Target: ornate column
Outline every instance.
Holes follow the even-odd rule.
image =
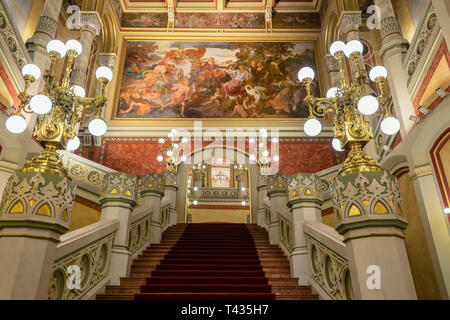
[[[76,186],[69,178],[46,173],[22,172],[16,172],[10,178],[6,187],[0,210],[0,268],[3,272],[0,272],[0,299],[47,299],[52,267],[60,235],[66,232],[69,227]]]
[[[177,173],[169,171],[168,170],[165,174],[165,192],[164,190],[165,195],[170,201],[169,227],[170,226],[177,224],[177,223],[176,201],[178,186],[178,177]]]
[[[380,51],[380,55],[388,72],[388,80],[396,115],[401,123],[400,130],[402,137],[406,137],[407,132],[411,129],[414,123],[408,119],[414,112],[409,91],[407,86],[408,82],[407,72],[403,67],[403,63],[404,57],[408,50],[408,42],[403,38],[399,23],[396,17],[390,0],[375,0],[375,4],[379,6],[381,10],[381,25],[382,47]]]
[[[287,208],[287,176],[284,174],[277,174],[275,175],[267,175],[267,194],[269,198],[270,202],[270,223],[268,226],[269,240],[271,244],[279,244],[279,227],[278,214],[277,210],[280,208]]]
[[[333,204],[337,219],[337,231],[344,236],[344,240],[346,244],[351,277],[354,294],[356,299],[417,299],[411,273],[402,230],[406,228],[407,224],[403,209],[396,179],[384,170],[355,172],[347,175],[338,175],[333,182]]]
[[[153,211],[151,223],[151,228],[150,243],[160,243],[162,238],[161,221],[161,200],[164,195],[165,189],[165,178],[164,174],[153,173],[149,173],[141,177],[139,186],[139,190],[141,197],[143,206],[151,206]]]
[[[447,44],[447,48],[450,48],[450,2],[446,0],[431,0],[433,6],[437,17],[438,22],[441,27],[441,32],[442,32]]]
[[[266,198],[267,194],[267,176],[265,175],[258,174],[257,177],[257,181],[258,201],[257,221],[257,225],[261,226],[262,227],[267,228],[266,223],[264,200]]]
[[[72,74],[72,83],[80,86],[84,88],[87,93],[89,88],[86,88],[86,82],[88,69],[90,64],[92,49],[95,37],[99,35],[102,29],[102,23],[100,18],[97,12],[81,12],[80,35],[80,42],[83,46],[83,50],[81,54],[77,57]]]
[[[322,199],[320,191],[320,179],[317,175],[309,173],[303,174],[296,174],[288,177],[288,206],[291,210],[293,217],[294,239],[294,248],[290,257],[291,269],[291,273],[293,277],[299,278],[299,285],[309,285],[309,279],[311,274],[310,270],[307,245],[303,229],[303,225],[304,221],[312,221],[321,222],[321,209]]]
[[[120,284],[120,278],[128,276],[131,268],[131,254],[129,250],[129,236],[130,220],[133,209],[136,204],[136,197],[137,177],[130,174],[118,172],[113,172],[105,175],[103,179],[102,192],[100,198],[100,202],[102,206],[101,220],[114,219],[118,219],[120,223],[119,228],[115,237],[112,249],[111,264],[110,270],[111,284],[116,285]]]

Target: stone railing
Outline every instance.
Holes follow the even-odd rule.
[[[288,253],[292,252],[293,249],[295,245],[294,240],[293,233],[293,229],[292,216],[289,211],[288,213],[286,210],[279,210],[278,213],[279,223],[280,233],[279,231],[280,242],[286,249]]]
[[[109,280],[109,273],[112,247],[115,235],[119,227],[119,220],[110,219],[98,222],[85,227],[65,234],[60,237],[61,242],[57,245],[57,253],[56,258],[53,264],[48,296],[49,300],[70,300],[89,299],[95,295],[99,289],[105,285]],[[77,276],[76,269],[80,268],[79,283],[77,283]]]
[[[353,293],[348,262],[346,255],[346,245],[342,242],[343,237],[337,233],[334,229],[321,223],[313,222],[304,222],[304,231],[307,244],[311,275],[310,282],[313,288],[318,292],[322,299],[344,300],[353,298]]]
[[[168,200],[164,199],[165,200],[161,202],[161,227],[163,233],[169,226],[170,212],[170,203]]]
[[[248,198],[248,194],[245,192],[243,193],[240,189],[234,188],[208,188],[199,188],[199,190],[195,192],[196,194],[196,199],[199,201],[241,201]]]
[[[421,75],[426,73],[423,69],[428,60],[430,51],[431,51],[440,29],[433,6],[432,5],[430,0],[427,8],[417,28],[416,32],[409,49],[405,57],[404,64],[404,69],[407,70],[408,77],[408,81],[410,89],[415,86]]]
[[[141,251],[149,244],[150,240],[150,229],[152,212],[151,208],[139,207],[133,212],[131,220],[130,228],[129,233],[129,250],[133,258],[140,254]]]

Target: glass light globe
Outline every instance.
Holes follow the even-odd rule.
[[[66,46],[62,41],[58,40],[51,40],[47,45],[47,51],[48,53],[55,52],[59,54],[61,59],[63,57],[64,57],[67,51],[67,47]]]
[[[370,79],[374,82],[376,79],[380,77],[385,78],[387,77],[387,71],[385,67],[381,66],[376,66],[372,68],[369,74]]]
[[[26,64],[22,69],[22,74],[25,78],[25,76],[30,76],[36,80],[41,77],[41,72],[38,66],[34,64]]]
[[[326,96],[328,97],[326,98],[335,98],[337,94],[338,90],[338,88],[334,87],[330,88],[327,92]]]
[[[162,138],[160,138],[159,141],[160,144],[164,144],[165,142],[166,141]]]
[[[272,141],[272,143],[278,143],[279,142],[278,138],[273,138]]]
[[[205,164],[204,166],[202,166],[203,169],[207,169],[206,168]]]
[[[182,140],[183,143],[187,143],[188,141],[188,140],[185,136]]]
[[[86,97],[85,96],[85,89],[82,87],[78,85],[74,85],[70,87],[70,90],[73,90],[75,96],[82,98]]]
[[[310,118],[305,122],[304,129],[305,133],[309,136],[315,136],[319,135],[322,129],[322,127],[321,122],[314,118]]]
[[[267,133],[267,129],[263,128],[261,128],[260,131],[260,133]]]
[[[277,155],[276,154],[273,158],[274,161],[277,162],[279,161],[279,156]]]
[[[197,205],[198,203],[197,199],[196,201],[195,199],[193,202],[194,205]]]
[[[342,152],[340,151],[344,151],[341,147],[341,143],[339,139],[335,138],[333,138],[332,143],[333,148],[337,151]]]
[[[158,157],[157,155],[157,161],[159,162],[163,161],[163,156],[159,155]]]
[[[263,147],[263,143],[261,141],[259,144],[260,149],[261,148]]]
[[[345,52],[346,48],[346,46],[344,42],[340,41],[336,41],[332,43],[330,47],[330,54],[334,56],[338,52]]]
[[[358,52],[362,54],[364,49],[363,46],[363,44],[358,40],[351,40],[346,44],[345,55],[349,58],[353,53],[357,53]]]
[[[99,81],[101,78],[105,78],[109,83],[113,78],[113,73],[111,69],[107,67],[103,66],[100,66],[96,71],[96,77]]]
[[[83,49],[82,44],[78,41],[73,39],[66,42],[65,46],[67,50],[67,51],[71,50],[75,51],[79,56],[81,54]]]
[[[252,161],[255,161],[256,160],[256,156],[254,155],[250,155],[249,159]]]
[[[256,141],[252,138],[250,138],[249,141],[249,143],[253,143]]]
[[[242,186],[241,191],[245,192],[247,190],[245,189],[247,188],[243,187]]]
[[[171,138],[175,137],[174,136],[173,133],[169,132],[171,133],[168,133],[168,137]]]
[[[373,114],[377,111],[379,107],[379,103],[377,99],[370,95],[368,95],[361,98],[358,103],[358,109],[361,114],[366,115],[368,116]]]
[[[194,191],[198,191],[198,187],[194,187]]]
[[[41,115],[46,114],[51,110],[52,106],[52,102],[49,97],[45,95],[39,94],[32,97],[29,104],[30,104],[30,108],[36,113]]]
[[[382,132],[388,135],[392,135],[396,133],[400,130],[400,122],[394,117],[391,116],[389,117],[384,118],[380,125]]]
[[[242,206],[246,206],[246,201],[242,201]]]
[[[71,151],[73,151],[79,148],[80,144],[80,141],[78,137],[76,135],[74,138],[69,140],[67,143],[66,150]]]
[[[176,149],[180,146],[179,145],[175,143],[174,145],[174,149]]]
[[[177,134],[177,130],[175,129],[171,129],[171,133],[175,134],[176,132]]]
[[[26,121],[22,116],[18,115],[13,115],[6,120],[6,127],[11,133],[18,134],[23,132],[26,128]]]
[[[167,156],[172,157],[173,155],[173,151],[172,150],[168,150],[167,152]]]
[[[315,73],[313,69],[309,67],[305,67],[301,69],[300,70],[298,73],[298,78],[301,83],[304,80],[309,78],[309,79],[313,80],[315,75]]]
[[[90,133],[95,136],[101,136],[105,134],[107,130],[107,125],[105,121],[99,118],[95,118],[97,119],[94,119],[89,123],[88,128]]]
[[[188,159],[187,158],[184,154],[182,157],[181,155],[181,161],[184,162]]]
[[[267,157],[269,154],[270,153],[266,150],[264,150],[262,154],[263,154],[264,157]]]

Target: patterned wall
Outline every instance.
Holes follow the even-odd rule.
[[[162,173],[165,169],[164,164],[156,161],[156,158],[159,154],[159,137],[134,138],[120,137],[107,137],[103,139],[98,159],[92,159],[106,166],[116,170],[133,174],[140,176],[147,173],[152,172]],[[345,154],[337,152],[331,147],[331,138],[280,138],[279,148],[280,156],[279,172],[287,174],[292,174],[302,172],[317,172],[329,168],[342,162],[344,158]],[[203,142],[203,147],[207,146],[212,142]],[[248,144],[246,144],[246,153],[248,150]],[[194,150],[193,143],[190,150]]]

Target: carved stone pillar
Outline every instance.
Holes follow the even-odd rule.
[[[383,60],[383,63],[388,72],[388,81],[395,111],[395,113],[401,124],[400,129],[401,134],[404,138],[407,133],[414,124],[409,118],[411,114],[415,114],[408,88],[408,77],[407,72],[403,67],[403,61],[408,49],[408,42],[403,38],[399,23],[396,17],[390,0],[375,0],[375,4],[381,8],[381,25],[382,47],[380,51],[380,55]]]
[[[268,226],[269,240],[271,244],[279,244],[279,229],[278,210],[281,208],[287,208],[287,176],[284,174],[277,174],[275,175],[267,175],[267,194],[270,200],[270,223]]]
[[[411,273],[402,230],[406,229],[407,223],[403,210],[396,178],[385,171],[369,171],[367,172],[358,172],[343,176],[337,176],[333,184],[333,204],[337,219],[337,231],[344,236],[344,241],[346,245],[354,295],[356,299],[413,299],[417,298]]]
[[[0,270],[0,299],[47,299],[52,268],[60,235],[66,232],[69,228],[76,186],[69,178],[50,174],[29,172],[16,172],[10,178],[6,187],[0,209]]]
[[[176,173],[168,171],[165,174],[165,197],[167,197],[170,201],[169,227],[170,226],[177,224],[177,223],[176,200],[178,188],[178,177],[177,173]]]
[[[97,12],[81,12],[80,35],[80,43],[82,44],[83,50],[81,54],[77,58],[75,61],[74,69],[71,76],[73,84],[78,85],[84,88],[87,93],[89,88],[86,88],[86,84],[87,74],[91,58],[92,49],[95,37],[99,35],[102,29],[102,23],[100,18]]]
[[[288,177],[288,206],[291,210],[293,217],[294,241],[294,248],[290,255],[291,273],[293,277],[299,278],[299,285],[308,285],[311,273],[310,270],[307,245],[304,233],[303,225],[304,221],[312,221],[321,222],[321,209],[322,199],[320,191],[320,178],[314,174],[306,173],[304,174],[296,174]]]
[[[153,211],[151,223],[151,228],[150,243],[160,243],[162,238],[161,217],[161,200],[164,195],[165,189],[165,178],[164,174],[152,173],[142,175],[139,186],[139,190],[141,197],[143,206],[151,206]]]
[[[267,194],[267,176],[258,174],[257,177],[257,181],[258,201],[257,221],[257,225],[261,226],[262,227],[267,228],[266,223],[266,210],[264,206],[264,199],[266,198]]]
[[[113,172],[105,175],[103,179],[102,192],[100,198],[100,202],[102,206],[101,220],[114,219],[118,219],[120,223],[119,228],[115,237],[112,250],[110,273],[111,279],[111,284],[116,285],[120,284],[120,278],[128,276],[131,268],[131,254],[129,250],[129,232],[131,215],[136,203],[136,197],[137,177],[130,174],[118,172]]]

